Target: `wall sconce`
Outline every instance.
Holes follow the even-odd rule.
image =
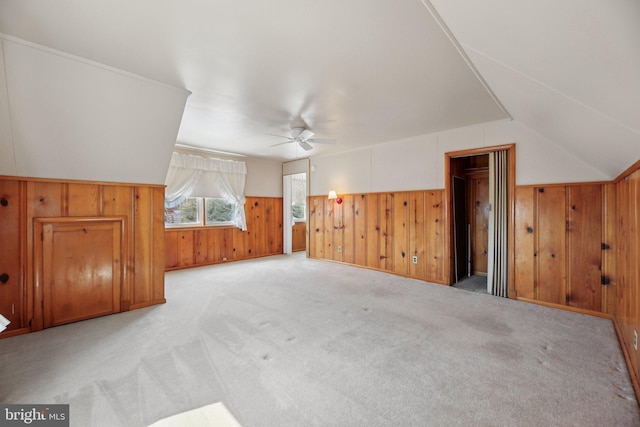
[[[329,192],[328,199],[331,200],[335,200],[335,203],[340,204],[342,203],[342,199],[339,197],[337,195],[336,191],[332,190]]]

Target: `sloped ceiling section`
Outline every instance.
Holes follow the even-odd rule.
[[[506,114],[490,95],[463,59],[420,0],[206,0],[109,0],[1,0],[0,5],[0,32],[191,91],[176,141],[191,146],[281,160],[349,151],[379,143],[507,118]],[[317,144],[309,154],[294,144],[275,145],[283,140],[276,135],[288,135],[293,126],[309,126],[318,138],[338,139],[338,144]]]
[[[9,36],[1,35],[3,71],[7,72],[0,75],[0,121],[3,129],[0,135],[0,175],[157,184],[163,184],[183,112],[189,92],[175,88]]]
[[[513,118],[563,147],[610,178],[616,177],[640,157],[640,2],[633,0],[589,1],[579,0],[520,2],[504,0],[487,0],[479,3],[460,0],[432,0],[431,3],[468,56]]]

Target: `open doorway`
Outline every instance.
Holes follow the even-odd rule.
[[[514,225],[515,144],[475,149],[449,153],[445,153],[445,196],[447,200],[446,218],[449,229],[447,241],[447,251],[450,261],[448,283],[454,286],[505,297],[515,296],[512,279],[513,275],[514,251],[509,249],[514,247]]]
[[[294,161],[283,164],[283,250],[286,255],[295,252],[307,251],[307,243],[308,239],[307,226],[308,209],[307,204],[307,198],[309,190],[308,168],[309,162],[307,158]]]
[[[452,207],[454,240],[454,286],[478,292],[487,292],[488,253],[489,241],[489,163],[488,154],[475,155],[451,159],[452,183]]]

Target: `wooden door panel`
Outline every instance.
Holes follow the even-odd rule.
[[[354,195],[343,195],[342,212],[342,261],[348,263],[353,264],[355,259],[354,247],[355,231],[354,204]]]
[[[425,195],[425,233],[426,245],[425,249],[426,255],[426,279],[442,283],[446,282],[445,259],[445,231],[449,228],[444,223],[444,191],[439,190],[435,191],[428,191]]]
[[[82,221],[65,219],[57,221],[41,220],[42,243],[36,257],[42,267],[38,276],[41,280],[43,315],[44,328],[113,313],[120,311],[121,267],[122,251],[121,253],[122,220],[106,219],[101,218],[94,221]]]
[[[426,278],[426,265],[425,238],[425,192],[421,191],[413,191],[409,193],[409,241],[410,269],[409,274],[415,277]],[[413,257],[417,257],[417,262],[413,264]]]
[[[393,203],[393,248],[392,252],[394,261],[393,266],[393,271],[402,274],[408,274],[410,262],[409,245],[409,202],[408,193],[402,192],[397,192],[392,199]]]
[[[366,213],[366,266],[376,268],[380,267],[380,239],[381,233],[379,207],[379,194],[367,194],[365,199]]]
[[[367,257],[367,214],[366,201],[367,195],[361,194],[354,196],[354,222],[355,232],[354,253],[355,251],[354,260],[355,264],[358,265],[365,266]]]
[[[567,282],[568,304],[572,306],[601,312],[602,304],[601,266],[602,251],[601,247],[602,229],[602,185],[581,185],[567,188],[567,211],[568,215],[567,228],[567,245],[568,251]]]
[[[535,215],[535,188],[525,187],[523,188],[516,188],[515,193],[516,212],[515,227],[515,286],[517,297],[535,299],[535,240],[537,226],[534,219]]]
[[[566,305],[566,241],[565,208],[566,204],[565,193],[565,187],[537,188],[538,230],[536,234],[538,251],[536,255],[537,263],[537,296],[539,300],[554,303]]]

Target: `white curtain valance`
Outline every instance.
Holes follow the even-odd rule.
[[[246,163],[235,161],[201,157],[201,156],[178,154],[180,153],[173,153],[171,160],[170,167],[182,168],[196,170],[234,174],[240,174],[247,175]]]

